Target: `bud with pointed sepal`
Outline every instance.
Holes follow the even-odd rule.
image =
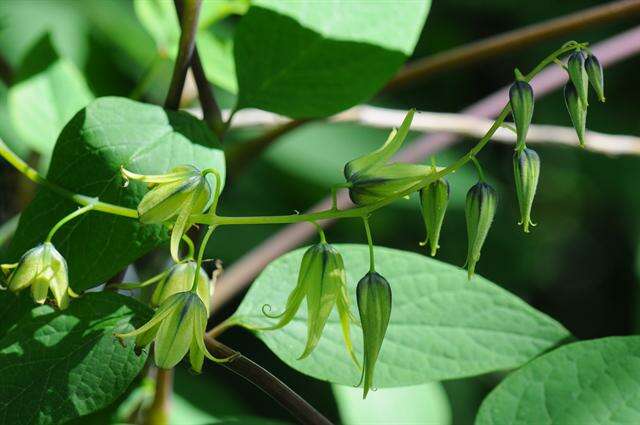
[[[510,87],[509,94],[510,104],[516,128],[517,137],[516,150],[521,151],[525,146],[527,133],[532,119],[534,108],[534,96],[532,87],[526,81],[518,80]]]
[[[194,260],[189,260],[173,265],[156,287],[152,295],[150,303],[152,306],[157,307],[168,298],[174,294],[180,292],[189,291],[193,286],[197,264]],[[197,293],[205,306],[208,316],[210,303],[212,286],[211,282],[204,269],[200,268],[198,271]]]
[[[540,170],[540,159],[538,154],[532,149],[526,148],[521,152],[516,152],[513,157],[514,175],[517,197],[519,205],[521,219],[519,224],[523,225],[523,229],[525,233],[529,233],[529,226],[536,226],[531,220],[531,211],[533,202],[537,188]]]
[[[570,80],[565,86],[564,91],[565,102],[574,128],[575,128],[581,148],[585,146],[585,140],[586,122],[587,110],[579,99],[578,94],[575,87]]]
[[[136,180],[150,184],[151,190],[146,193],[139,204],[137,209],[141,223],[150,224],[155,223],[174,222],[171,234],[171,254],[175,261],[179,261],[178,250],[181,238],[188,229],[189,225],[188,219],[191,215],[203,212],[210,200],[212,194],[210,185],[205,175],[196,167],[188,165],[183,165],[173,168],[168,174],[156,175],[144,175],[133,173],[123,168],[122,173],[126,180]]]
[[[489,231],[493,221],[497,207],[497,193],[491,186],[484,182],[478,182],[469,190],[466,197],[465,214],[467,226],[468,242],[468,250],[466,263],[468,271],[469,280],[473,276],[476,263],[480,260],[481,250]]]
[[[597,95],[600,102],[605,102],[604,90],[604,86],[603,69],[599,61],[596,56],[592,54],[588,54],[585,60],[585,67],[589,82],[593,88]]]
[[[387,163],[401,146],[409,131],[414,112],[414,110],[410,110],[398,130],[394,129],[382,147],[375,151],[346,163],[344,170],[344,174],[349,186],[350,199],[357,205],[369,205],[397,195],[419,183],[424,177],[433,171],[433,167],[429,167],[422,165],[398,163]]]
[[[439,247],[439,238],[450,195],[450,189],[448,181],[444,179],[438,179],[431,183],[420,191],[420,204],[427,235],[424,244],[429,244],[431,256],[435,256],[436,252]]]
[[[295,316],[300,307],[302,300],[306,298],[307,310],[307,340],[305,348],[299,359],[305,358],[310,355],[319,342],[331,311],[336,306],[340,318],[346,348],[353,361],[357,364],[350,337],[350,322],[356,321],[350,310],[349,301],[346,290],[346,275],[341,254],[332,246],[324,242],[309,247],[303,256],[296,286],[288,298],[284,311],[277,315],[273,315],[268,312],[271,306],[263,305],[263,313],[271,318],[279,318],[278,322],[272,326],[259,329],[262,330],[272,330],[281,328],[288,324]]]
[[[36,303],[42,304],[46,301],[49,290],[50,290],[59,308],[64,309],[69,305],[69,286],[67,265],[64,258],[49,241],[28,250],[22,257],[16,268],[8,278],[8,289],[14,292],[18,292],[30,286],[32,295]]]
[[[586,109],[588,105],[588,76],[585,67],[585,55],[579,51],[570,55],[567,64],[567,68],[570,80],[576,89],[577,94],[584,108]]]
[[[390,318],[392,305],[392,294],[390,285],[384,277],[374,271],[370,271],[358,282],[356,290],[358,307],[363,335],[364,355],[361,382],[363,382],[363,398],[365,398],[372,387],[375,367],[386,333]]]
[[[154,358],[157,368],[170,369],[176,366],[188,352],[192,369],[197,372],[201,372],[202,367],[205,356],[211,360],[218,362],[228,361],[230,359],[219,359],[210,354],[204,344],[204,337],[208,314],[204,304],[196,292],[190,291],[176,293],[164,300],[156,311],[151,320],[139,328],[131,332],[116,335],[121,341],[130,337],[136,337],[135,343],[137,347],[145,347],[155,340]]]

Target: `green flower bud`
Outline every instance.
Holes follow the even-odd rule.
[[[439,247],[438,243],[443,222],[450,195],[450,190],[449,183],[444,179],[439,179],[420,190],[420,204],[427,235],[424,244],[429,243],[431,256],[435,256],[436,252]]]
[[[204,336],[208,317],[206,307],[197,293],[187,291],[174,294],[163,301],[150,321],[132,332],[115,335],[120,339],[136,336],[136,347],[143,347],[155,340],[154,358],[156,366],[165,369],[170,369],[176,366],[188,352],[192,369],[197,372],[201,372],[204,356],[216,362],[223,362],[229,359],[218,359],[209,353],[204,343]]]
[[[126,180],[137,180],[151,184],[152,188],[143,197],[137,208],[140,220],[144,224],[161,223],[175,221],[171,234],[171,254],[175,261],[179,261],[178,250],[181,238],[188,229],[189,225],[188,220],[191,215],[203,212],[209,202],[212,192],[208,180],[198,168],[188,165],[183,165],[173,168],[168,174],[158,175],[141,175],[122,169],[122,173]]]
[[[575,52],[568,57],[567,68],[570,80],[576,89],[579,98],[584,108],[588,107],[588,76],[585,67],[585,55],[581,52]]]
[[[302,302],[306,297],[307,309],[307,340],[305,348],[299,359],[309,356],[317,345],[319,341],[331,311],[336,305],[342,326],[344,340],[348,352],[352,359],[357,362],[352,346],[350,335],[350,321],[355,321],[349,307],[349,302],[346,290],[346,276],[342,257],[336,249],[327,243],[322,242],[312,246],[305,252],[301,264],[296,287],[289,296],[284,311],[276,316],[269,313],[270,305],[263,306],[263,313],[270,318],[280,318],[275,325],[263,328],[260,330],[272,330],[281,328],[288,324],[295,316]]]
[[[524,148],[529,127],[532,119],[534,108],[534,97],[532,87],[525,81],[515,81],[509,91],[510,104],[516,128],[517,136],[516,150],[521,150]]]
[[[520,210],[521,220],[517,223],[522,225],[525,233],[529,233],[529,225],[536,226],[531,220],[531,210],[537,187],[539,178],[540,166],[540,159],[537,153],[533,149],[525,148],[521,153],[516,152],[513,157],[514,173],[516,192]]]
[[[59,308],[64,309],[69,305],[69,296],[68,292],[69,288],[67,263],[63,257],[50,242],[46,242],[27,251],[22,257],[16,268],[10,276],[8,280],[8,289],[14,292],[18,292],[27,287],[31,288],[32,296],[36,303],[43,304],[46,300],[49,290],[50,290]]]
[[[390,286],[386,279],[376,272],[368,272],[358,283],[356,291],[358,308],[362,327],[364,350],[362,381],[364,381],[363,397],[365,399],[373,383],[374,370],[387,329],[391,313],[392,303],[392,294]]]
[[[154,291],[151,298],[151,305],[157,307],[168,298],[174,294],[180,292],[189,291],[192,287],[194,280],[197,265],[195,261],[190,260],[173,265],[164,278],[159,282]],[[208,316],[211,296],[211,286],[209,278],[204,270],[200,268],[198,274],[197,293],[205,306],[207,311]]]
[[[412,164],[388,163],[389,160],[401,146],[409,131],[414,112],[414,110],[410,110],[398,130],[393,130],[382,147],[375,151],[346,163],[344,170],[345,178],[349,184],[349,193],[352,201],[358,205],[368,205],[396,195],[410,188],[419,182],[427,175],[433,171],[433,167]]]
[[[468,192],[466,197],[465,214],[467,226],[468,242],[467,264],[469,280],[473,276],[476,264],[480,258],[481,250],[489,231],[493,221],[497,207],[497,193],[491,186],[483,182],[477,182]]]
[[[584,148],[585,142],[586,120],[587,110],[580,101],[575,87],[572,82],[569,81],[565,86],[564,91],[565,102],[574,128],[575,128],[579,141],[580,146]]]
[[[603,69],[596,56],[592,54],[588,54],[584,64],[589,81],[596,93],[600,102],[605,102],[604,89]]]
[[[390,197],[396,196],[409,189],[417,184],[434,171],[434,167],[414,164],[395,163],[381,166],[365,173],[358,174],[348,181],[351,183],[349,190],[350,199],[356,204],[361,206],[376,203]]]

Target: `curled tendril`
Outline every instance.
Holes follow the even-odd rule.
[[[269,304],[264,304],[261,309],[262,313],[269,318],[274,319],[282,317],[285,313],[284,310],[282,313],[276,314],[271,314],[272,306]]]

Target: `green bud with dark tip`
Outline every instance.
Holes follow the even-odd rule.
[[[299,359],[305,358],[311,354],[319,342],[330,314],[335,306],[340,319],[346,348],[353,361],[357,363],[350,336],[350,322],[356,321],[350,310],[346,286],[346,275],[342,256],[334,247],[324,242],[309,247],[303,256],[298,276],[297,284],[289,296],[284,310],[279,314],[271,314],[269,305],[263,306],[263,312],[267,317],[279,319],[277,323],[268,327],[260,328],[260,330],[275,330],[283,327],[292,321],[305,298],[307,306],[307,340],[305,348]]]
[[[579,51],[570,55],[567,64],[567,68],[570,80],[575,87],[579,98],[584,108],[588,107],[588,76],[585,67],[585,55]]]
[[[514,175],[517,196],[521,218],[518,224],[523,225],[523,229],[525,233],[529,233],[529,226],[536,226],[531,220],[531,210],[538,183],[540,170],[540,159],[537,153],[533,149],[526,148],[521,152],[516,152],[513,157]]]
[[[450,190],[449,183],[444,179],[438,179],[431,183],[427,186],[420,190],[420,200],[421,210],[427,234],[424,244],[429,244],[431,255],[434,257],[439,247],[439,238],[450,195]]]
[[[469,190],[466,197],[465,212],[468,240],[468,250],[466,263],[468,271],[469,280],[473,276],[476,264],[480,260],[481,250],[489,231],[493,221],[497,207],[497,193],[491,186],[484,182],[478,182]]]
[[[588,54],[585,60],[585,67],[588,79],[596,94],[600,102],[605,102],[604,90],[604,86],[603,69],[599,61],[596,56],[592,54]]]
[[[533,114],[534,108],[534,97],[532,88],[526,81],[516,81],[511,85],[509,92],[510,104],[516,128],[517,137],[516,150],[521,151],[525,146],[526,138]]]
[[[364,355],[361,382],[363,382],[363,398],[365,398],[372,387],[375,367],[390,319],[392,304],[392,295],[391,288],[386,279],[376,272],[370,271],[358,283],[356,291],[358,307],[363,335]]]
[[[581,148],[585,146],[585,140],[586,122],[587,110],[579,99],[578,94],[575,87],[570,80],[565,86],[564,91],[565,103],[571,119],[574,128],[575,128]]]

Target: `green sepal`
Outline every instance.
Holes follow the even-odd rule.
[[[588,79],[596,94],[600,102],[605,102],[603,69],[599,61],[596,56],[592,54],[588,54],[585,60],[585,67]]]
[[[510,104],[516,128],[517,137],[516,150],[521,150],[525,147],[527,133],[532,119],[534,108],[534,96],[532,87],[525,81],[516,81],[511,85],[509,92]]]
[[[390,319],[392,304],[392,294],[390,286],[386,279],[374,271],[368,273],[358,282],[356,290],[357,301],[363,335],[363,368],[361,382],[363,382],[363,398],[365,398],[372,387],[375,367]]]
[[[571,119],[574,128],[575,128],[581,148],[585,146],[585,138],[586,124],[587,110],[579,99],[578,94],[575,87],[570,80],[565,86],[564,91],[565,103]]]
[[[481,250],[489,231],[493,221],[497,207],[497,193],[491,186],[484,182],[478,182],[469,190],[466,197],[465,212],[468,240],[468,247],[466,263],[468,271],[468,276],[470,280],[475,271],[475,267],[480,258]]]
[[[348,162],[344,168],[344,175],[346,180],[350,181],[352,177],[358,174],[367,172],[377,167],[386,163],[396,152],[401,146],[409,131],[415,110],[411,108],[408,112],[398,130],[394,129],[390,134],[384,145],[375,151]]]
[[[585,55],[580,51],[570,54],[567,64],[567,69],[570,80],[576,88],[578,96],[584,107],[586,109],[588,105],[588,76],[585,67]]]
[[[426,231],[426,238],[424,244],[429,244],[430,248],[430,254],[435,257],[439,244],[439,238],[450,195],[450,187],[448,181],[442,178],[432,182],[427,186],[420,190],[420,203],[422,215]]]
[[[538,154],[533,150],[529,148],[525,148],[521,153],[516,152],[513,157],[514,177],[521,219],[518,224],[523,225],[523,229],[525,233],[529,233],[529,226],[536,226],[531,220],[531,211],[538,184],[540,169],[540,159]]]

